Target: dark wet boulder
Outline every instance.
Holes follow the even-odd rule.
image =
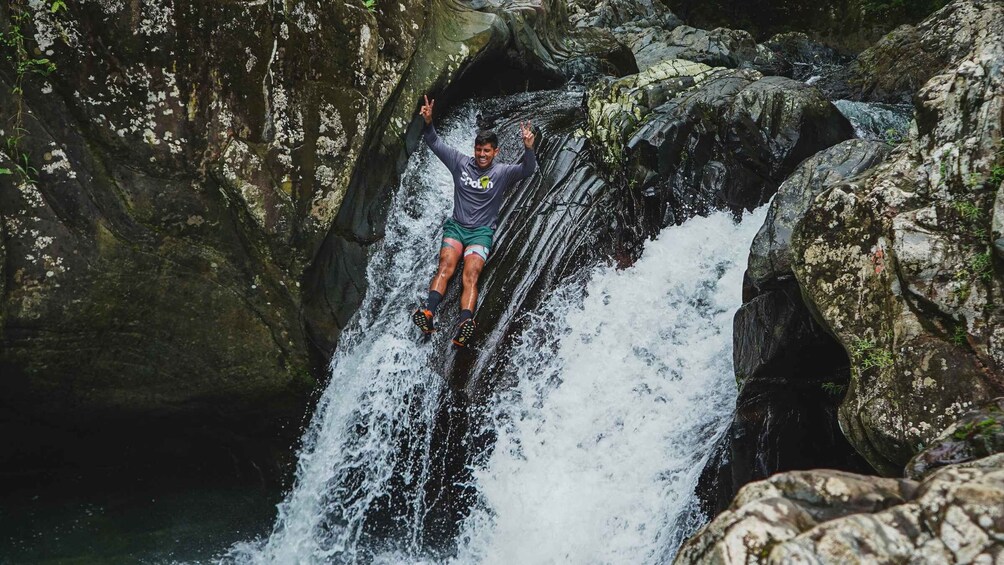
[[[942,467],[975,460],[999,453],[1004,452],[1004,398],[998,398],[968,413],[946,429],[930,444],[907,463],[904,473],[909,479],[920,480]]]
[[[883,159],[890,149],[882,143],[848,139],[805,160],[781,186],[772,201],[766,219],[751,246],[744,291],[744,303],[735,314],[733,332],[734,369],[740,390],[731,430],[716,448],[718,454],[704,470],[700,492],[707,513],[721,512],[740,486],[777,472],[818,467],[864,472],[871,470],[844,438],[837,421],[837,409],[849,383],[849,360],[842,346],[817,322],[805,304],[791,268],[790,232],[826,184],[846,179],[874,166]]]
[[[600,84],[590,89],[588,134],[609,178],[627,185],[628,215],[636,219],[632,228],[647,233],[712,209],[749,210],[765,202],[801,161],[820,150],[853,136],[848,121],[814,88],[782,77],[765,77],[751,69],[724,69],[682,60],[665,61],[640,74]]]
[[[659,27],[665,29],[671,29],[683,23],[659,0],[572,0],[567,4],[571,23],[576,27],[581,28],[599,27],[613,29],[629,24],[634,24],[645,27]]]
[[[753,66],[765,74],[784,76],[805,82],[827,70],[833,70],[852,61],[851,57],[817,41],[800,32],[787,32],[775,35],[757,46],[758,52]]]
[[[613,30],[615,36],[629,47],[634,54],[640,70],[645,70],[662,61],[673,59],[683,59],[715,66],[734,68],[751,66],[758,55],[757,47],[753,37],[744,31],[720,28],[709,31],[681,25],[668,29],[663,27],[643,26],[631,24]]]
[[[948,0],[915,0],[907,2],[888,0],[843,0],[839,2],[819,2],[808,0],[761,0],[757,1],[723,0],[666,0],[666,5],[692,26],[709,28],[724,26],[745,29],[759,40],[776,34],[797,31],[847,52],[858,52],[866,48],[899,25],[916,23],[945,4]]]

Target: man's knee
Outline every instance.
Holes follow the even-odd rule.
[[[440,261],[437,273],[437,276],[448,278],[452,277],[456,269],[457,264],[456,260],[444,259]]]
[[[483,261],[468,258],[462,276],[463,284],[466,286],[472,286],[476,285],[479,278],[480,272],[483,265]]]

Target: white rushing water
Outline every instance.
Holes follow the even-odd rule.
[[[279,508],[279,516],[272,535],[266,542],[241,544],[233,548],[225,560],[246,563],[301,563],[352,562],[369,558],[362,550],[367,513],[389,498],[394,468],[409,467],[405,479],[411,486],[423,484],[428,478],[429,467],[412,469],[399,447],[406,442],[419,461],[428,453],[433,419],[445,384],[430,363],[430,344],[422,343],[409,319],[410,313],[425,292],[436,265],[442,224],[452,209],[452,178],[426,147],[411,159],[389,213],[385,239],[375,250],[367,270],[368,291],[357,316],[342,336],[338,350],[330,364],[330,383],[320,399],[299,457],[294,488]],[[417,493],[406,501],[405,533],[398,549],[411,555],[419,552],[422,545],[421,520],[425,510],[421,487],[412,489]],[[475,129],[473,112],[443,125],[442,139],[455,147],[472,147]]]
[[[452,564],[664,563],[694,526],[695,486],[709,452],[730,420],[736,393],[732,367],[732,317],[741,303],[742,276],[750,242],[763,220],[766,206],[737,224],[724,212],[666,229],[646,246],[643,257],[631,268],[596,267],[556,291],[531,318],[505,369],[519,380],[515,388],[500,392],[487,408],[498,440],[473,476],[479,498],[458,538]],[[405,460],[429,455],[432,422],[445,385],[431,362],[434,348],[447,346],[445,340],[423,344],[406,318],[433,271],[442,222],[451,209],[452,185],[445,168],[424,148],[412,158],[390,212],[386,238],[374,254],[367,272],[369,289],[359,314],[345,334],[331,365],[331,382],[320,400],[300,456],[294,488],[281,505],[273,534],[266,540],[235,545],[224,561],[243,563],[442,563],[423,546],[421,521],[426,512],[421,485],[431,479],[429,463],[409,466]],[[411,490],[392,543],[367,541],[367,514],[391,497],[392,477],[402,475]],[[458,148],[470,146],[474,128],[473,110],[441,129],[444,140]]]
[[[736,395],[732,366],[732,319],[741,301],[742,278],[750,242],[765,216],[765,206],[736,226],[728,214],[720,213],[664,230],[658,240],[647,243],[643,257],[631,268],[619,271],[609,267],[595,269],[585,286],[571,284],[550,298],[511,357],[519,379],[517,389],[502,394],[495,408],[499,439],[486,467],[475,472],[482,503],[465,525],[465,545],[457,561],[469,563],[622,563],[627,564],[664,563],[697,524],[685,522],[695,509],[694,488],[714,442],[730,421]]]

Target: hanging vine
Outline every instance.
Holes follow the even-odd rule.
[[[22,182],[35,183],[38,171],[31,165],[29,157],[20,144],[28,131],[24,127],[23,117],[24,113],[23,84],[26,75],[34,73],[44,76],[56,71],[56,66],[50,59],[31,56],[26,43],[25,29],[32,21],[32,14],[27,5],[27,0],[11,0],[8,6],[8,28],[0,33],[0,45],[3,49],[3,56],[14,72],[13,84],[11,88],[13,111],[4,135],[2,151],[10,166],[0,166],[0,175],[8,175],[17,174]],[[64,0],[53,0],[49,6],[50,12],[54,14],[67,9]]]

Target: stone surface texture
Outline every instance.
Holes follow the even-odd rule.
[[[589,89],[587,137],[609,180],[627,186],[624,225],[644,235],[714,209],[749,210],[767,201],[801,161],[820,150],[853,136],[851,125],[815,88],[784,77],[765,77],[754,69],[729,69],[681,59],[669,59],[638,74],[599,82]]]
[[[998,2],[962,1],[952,4],[919,26],[945,41],[942,59],[952,61],[926,82],[916,95],[915,125],[908,140],[896,148],[885,162],[849,180],[825,187],[796,226],[791,237],[792,266],[808,305],[821,323],[847,349],[853,365],[850,385],[840,410],[840,425],[853,445],[880,472],[893,475],[946,425],[1004,390],[1004,310],[1000,306],[1003,280],[991,244],[1000,234],[991,232],[1002,185],[994,172],[1003,163],[1001,134],[1004,121],[1004,6]]]
[[[783,473],[742,488],[729,508],[683,545],[674,562],[678,565],[825,563],[851,563],[855,564],[898,563],[945,564],[977,563],[994,564],[1004,561],[1004,453],[938,470],[919,482],[907,479],[888,479],[824,470]]]
[[[14,170],[25,161],[30,175],[0,175],[2,283],[0,369],[0,406],[6,419],[82,424],[95,418],[152,420],[165,415],[212,427],[222,419],[292,419],[292,435],[331,350],[364,290],[365,245],[380,239],[389,192],[419,136],[418,102],[424,92],[439,92],[481,62],[513,58],[538,75],[561,78],[568,63],[581,58],[615,73],[609,50],[627,52],[607,35],[568,32],[563,2],[533,0],[477,9],[452,1],[378,3],[369,9],[361,2],[205,2],[194,0],[170,3],[103,1],[72,3],[55,11],[45,2],[17,1],[0,6],[0,25],[7,30],[17,13],[28,14],[23,30],[29,53],[57,65],[52,74],[27,73],[21,82],[23,96],[0,96],[0,120],[8,138],[19,114],[25,131],[19,146],[0,155],[0,168]],[[15,64],[0,63],[0,88],[9,93],[19,80]]]

